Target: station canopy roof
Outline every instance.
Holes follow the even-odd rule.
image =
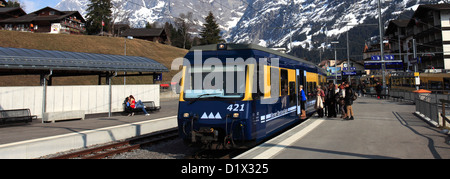
[[[0,70],[49,70],[72,71],[95,72],[115,71],[126,72],[167,72],[169,71],[165,66],[154,60],[145,57],[127,56],[102,54],[86,53],[61,51],[41,50],[17,48],[10,48],[0,47]]]

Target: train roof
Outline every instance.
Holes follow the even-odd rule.
[[[279,52],[280,51],[273,50],[269,48],[267,48],[254,44],[222,44],[225,45],[225,49],[220,49],[218,50],[220,44],[211,44],[213,45],[196,46],[191,48],[190,51],[198,50],[207,51],[213,51],[232,50],[257,50],[262,51],[273,54],[279,56],[298,61],[304,63],[308,64],[313,65],[317,68],[319,67],[313,63],[305,60],[294,56]]]

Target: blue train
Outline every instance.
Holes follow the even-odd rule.
[[[300,120],[301,108],[298,93],[300,84],[304,86],[305,94],[310,95],[306,104],[308,114],[314,111],[313,106],[316,100],[312,95],[316,85],[326,83],[326,72],[312,63],[277,51],[252,44],[219,44],[193,47],[184,58],[183,68],[180,83],[180,92],[178,118],[178,126],[180,135],[186,142],[207,145],[218,144],[228,147],[239,147],[258,142]]]

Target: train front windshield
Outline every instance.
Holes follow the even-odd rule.
[[[217,66],[213,66],[209,68],[192,66],[187,68],[185,77],[184,96],[185,100],[210,99],[240,99],[244,97],[246,85],[246,69],[244,65],[240,65],[224,66],[219,65]]]

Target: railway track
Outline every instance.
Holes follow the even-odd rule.
[[[178,132],[177,128],[173,128],[155,133],[130,139],[125,141],[103,146],[93,148],[81,151],[63,155],[51,158],[49,159],[76,159],[74,158],[81,159],[100,159],[104,158],[118,154],[128,152],[146,146],[152,145],[156,143],[173,139],[178,137]]]

